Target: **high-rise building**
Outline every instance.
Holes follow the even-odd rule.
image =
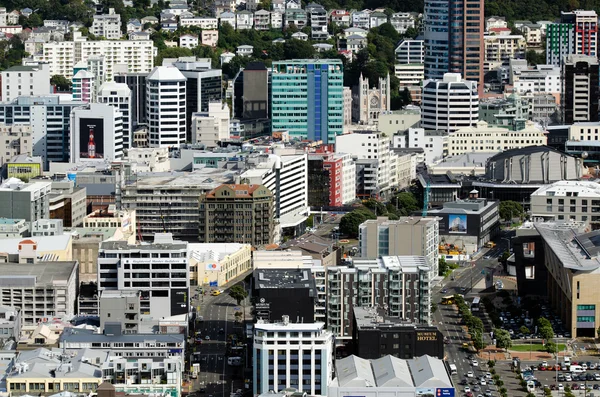
[[[1,86],[0,97],[2,101],[11,101],[19,96],[29,96],[46,95],[50,94],[50,73],[48,64],[41,63],[35,66],[14,66],[5,70],[0,73],[0,82]]]
[[[114,77],[114,81],[117,83],[123,83],[127,85],[131,91],[131,110],[130,123],[132,132],[139,124],[147,124],[146,93],[146,79],[149,73],[127,73],[117,72]]]
[[[234,86],[233,113],[234,117],[242,119],[263,119],[269,116],[270,105],[269,101],[270,83],[269,72],[263,62],[249,62],[244,69],[239,72],[235,79]]]
[[[438,273],[438,264],[437,255],[439,244],[439,220],[434,217],[425,218],[421,217],[403,217],[398,220],[390,220],[386,217],[380,217],[376,220],[368,220],[359,225],[359,257],[372,259],[380,256],[397,255],[414,255],[423,256],[426,260],[426,264],[431,268],[430,277],[435,278]]]
[[[147,112],[149,124],[149,143],[150,147],[177,147],[186,142],[186,78],[177,68],[170,66],[156,66],[147,78],[147,89],[146,96]]]
[[[275,61],[272,66],[272,92],[271,97],[272,115],[272,130],[288,130],[291,137],[300,137],[314,141],[321,140],[325,143],[335,143],[335,136],[343,133],[343,67],[340,60],[312,60],[297,60]]]
[[[563,89],[561,98],[563,110],[563,123],[566,124],[583,121],[598,121],[599,101],[599,65],[597,57],[581,55],[569,55],[564,58],[564,62],[562,67]]]
[[[427,130],[441,130],[449,132],[453,132],[460,128],[465,127],[474,126],[478,122],[479,104],[479,99],[477,87],[478,82],[463,80],[460,74],[450,73],[445,73],[442,80],[426,80],[423,84],[422,109],[422,118],[421,127]]]
[[[80,70],[75,73],[72,79],[72,89],[73,99],[77,101],[81,101],[86,103],[95,102],[96,98],[96,85],[95,76],[91,73],[86,70]]]
[[[121,28],[121,15],[115,12],[115,8],[109,8],[109,14],[93,15],[93,22],[90,28],[90,32],[94,35],[99,37],[103,37],[109,40],[116,40],[120,39],[122,35]]]
[[[77,162],[83,159],[98,159],[117,160],[123,158],[123,130],[122,115],[119,109],[107,104],[101,103],[92,103],[87,106],[76,108],[71,112],[71,137],[70,141],[71,149],[71,153],[70,158],[72,162]]]
[[[187,242],[173,240],[171,233],[156,233],[153,243],[141,245],[131,245],[126,241],[106,241],[101,244],[98,256],[98,291],[101,298],[103,291],[141,291],[139,311],[139,316],[148,315],[155,319],[189,313],[189,267],[187,263]]]
[[[424,30],[425,61],[425,78],[430,79],[442,79],[445,73],[459,73],[467,80],[476,82],[481,94],[483,90],[483,69],[484,51],[483,34],[485,30],[484,21],[484,0],[426,0],[425,5]]]
[[[576,10],[571,12],[561,12],[561,19],[559,23],[548,24],[546,31],[546,51],[547,63],[560,66],[564,60],[565,56],[573,54],[587,55],[597,57],[598,35],[598,17],[595,11]]]
[[[222,185],[204,195],[200,196],[200,203],[199,240],[206,243],[230,243],[234,242],[256,246],[265,246],[274,242],[273,194],[264,185],[234,184],[232,185]]]
[[[132,108],[132,93],[127,84],[111,82],[106,82],[100,86],[97,99],[99,103],[104,103],[112,106],[121,112],[122,120],[123,149],[128,149],[132,147],[132,124],[131,120]]]
[[[326,396],[328,384],[333,380],[334,368],[333,364],[334,340],[333,334],[325,328],[325,324],[321,322],[313,323],[290,323],[288,316],[284,316],[281,323],[268,323],[260,322],[254,325],[253,352],[252,364],[253,370],[253,394],[257,395],[272,391],[276,392],[291,388],[304,392],[312,396]]]

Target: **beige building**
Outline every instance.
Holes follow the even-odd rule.
[[[163,147],[148,148],[136,146],[135,148],[131,148],[127,150],[127,154],[124,160],[131,164],[132,173],[143,172],[168,172],[171,170],[171,166],[169,156],[169,148]]]
[[[480,121],[473,127],[464,127],[448,135],[448,156],[454,156],[472,152],[499,152],[511,149],[522,148],[532,146],[543,146],[547,144],[547,138],[544,132],[535,127],[532,122],[527,121],[525,129],[518,131],[511,131],[505,128],[497,127],[489,127],[487,122]]]
[[[409,109],[405,110],[400,110],[388,112],[381,114],[378,121],[378,130],[391,137],[400,132],[406,131],[410,128],[418,127],[421,120],[421,112],[418,110]]]
[[[580,221],[591,225],[594,230],[600,228],[600,193],[600,184],[593,181],[569,181],[563,180],[548,185],[544,185],[531,194],[530,209],[531,218],[536,221]]]
[[[120,239],[128,239],[132,236],[135,243],[136,224],[136,210],[116,210],[116,205],[112,204],[105,210],[97,210],[84,217],[83,222],[83,228],[112,228],[119,229],[122,236],[115,234]]]
[[[87,196],[85,187],[75,187],[73,181],[65,179],[66,180],[54,181],[52,183],[49,201],[49,207],[50,219],[63,219],[63,227],[76,227],[82,225],[83,220],[87,213]]]
[[[521,35],[484,35],[485,57],[485,62],[500,62],[508,64],[509,60],[518,58],[523,59],[527,50],[527,40]]]
[[[415,255],[424,257],[430,269],[430,277],[434,279],[438,274],[439,219],[435,217],[403,217],[398,220],[390,220],[386,217],[379,217],[375,220],[368,220],[359,225],[359,233],[358,256],[362,258],[375,259],[381,256]]]
[[[189,259],[191,286],[221,286],[239,277],[244,275],[252,269],[252,265],[251,258],[252,254],[251,245],[247,244],[229,243],[200,243],[200,244],[188,244],[188,259]]]
[[[19,124],[7,125],[0,122],[0,167],[12,158],[21,154],[31,155],[32,151],[32,138],[31,134],[32,132],[31,125]]]
[[[352,91],[350,87],[343,87],[343,105],[344,103],[343,112],[343,122],[344,126],[350,126],[352,123]]]

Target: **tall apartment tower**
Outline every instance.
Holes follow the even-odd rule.
[[[291,137],[299,137],[313,141],[321,140],[325,143],[335,143],[335,137],[343,133],[343,66],[340,60],[323,59],[319,60],[290,60],[274,62],[272,66],[272,81],[271,106],[272,130],[288,130]]]
[[[120,111],[122,116],[122,131],[123,149],[129,149],[132,145],[132,124],[131,120],[132,108],[132,100],[131,102],[132,93],[128,86],[124,83],[106,82],[99,89],[97,101],[100,103],[111,105]]]
[[[72,77],[72,86],[73,100],[77,101],[81,101],[86,103],[95,102],[96,98],[95,92],[96,86],[95,76],[91,73],[85,70],[80,70]]]
[[[576,10],[572,12],[561,12],[561,22],[547,25],[546,39],[546,49],[547,63],[560,66],[564,60],[564,57],[571,54],[579,54],[597,57],[598,35],[598,17],[595,11]]]
[[[596,57],[581,55],[569,55],[564,58],[564,63],[562,67],[563,91],[561,98],[563,111],[563,124],[571,124],[575,122],[598,121],[599,101],[599,63]]]
[[[186,78],[176,67],[160,66],[156,66],[147,78],[147,85],[146,100],[149,129],[149,143],[150,147],[177,147],[186,142]]]
[[[479,91],[483,93],[483,70],[484,48],[483,34],[485,30],[484,17],[484,0],[425,0],[424,34],[425,56],[425,79],[442,79],[445,73],[460,73],[467,80],[478,83]]]
[[[426,130],[441,130],[449,132],[453,132],[461,128],[466,127],[475,126],[479,119],[479,99],[477,87],[477,82],[464,80],[462,79],[460,74],[445,73],[442,80],[426,80],[423,84],[422,109],[422,127]]]

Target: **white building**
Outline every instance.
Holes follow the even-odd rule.
[[[533,123],[528,121],[524,129],[517,131],[511,131],[505,128],[497,127],[490,127],[485,121],[480,121],[474,126],[465,127],[457,130],[448,136],[447,152],[448,156],[454,156],[474,152],[500,152],[508,150],[533,146],[543,146],[547,144],[547,137],[544,132],[535,127]]]
[[[444,131],[427,131],[422,128],[409,128],[409,129],[393,136],[393,147],[398,148],[421,148],[424,150],[425,162],[428,165],[444,157],[448,140],[448,133]]]
[[[123,83],[107,82],[101,85],[98,94],[98,102],[108,104],[114,107],[120,111],[122,116],[122,127],[123,149],[129,149],[132,145],[132,122],[131,118],[132,112],[131,105],[132,97],[132,93],[127,84]]]
[[[493,16],[486,18],[485,23],[485,27],[488,32],[492,30],[490,29],[497,28],[507,28],[508,25],[506,20],[505,17]]]
[[[19,96],[29,96],[46,95],[50,94],[50,71],[48,65],[42,63],[35,66],[15,66],[0,72],[0,79],[1,83],[0,92],[0,97],[2,101],[11,101]]]
[[[328,386],[333,378],[334,337],[332,333],[325,329],[325,324],[321,322],[293,324],[289,322],[289,318],[285,315],[281,323],[258,323],[254,325],[253,352],[252,356],[253,378],[253,395],[271,392],[277,392],[289,388],[293,388],[312,396],[326,396]]]
[[[342,158],[342,201],[343,205],[353,203],[356,199],[356,167],[353,160],[351,155],[346,153],[336,153],[333,158]]]
[[[104,159],[109,161],[120,160],[123,156],[123,131],[122,114],[119,109],[110,105],[102,103],[92,103],[87,106],[73,109],[71,113],[71,138],[70,142],[71,162],[76,163],[83,159]]]
[[[408,28],[415,28],[415,17],[410,13],[403,12],[399,12],[391,15],[390,22],[396,31],[400,34],[405,33]]]
[[[219,35],[219,31],[215,29],[210,29],[212,30],[203,30],[201,33],[201,44],[206,46],[215,47],[217,46],[218,42]]]
[[[151,147],[175,147],[185,143],[186,135],[186,102],[178,98],[185,98],[186,90],[186,77],[176,67],[156,66],[147,78],[147,91],[146,96],[147,108],[147,112],[149,123],[149,143]]]
[[[408,88],[412,87],[419,88],[424,80],[424,63],[403,64],[397,63],[395,65],[395,76],[398,78],[400,90],[404,87]],[[414,100],[416,98],[411,98]]]
[[[112,79],[114,65],[119,64],[127,65],[129,73],[149,73],[153,65],[155,53],[155,48],[151,40],[107,40],[89,41],[81,36],[81,32],[73,32],[74,41],[44,43],[42,53],[32,55],[32,61],[48,63],[50,67],[50,75],[63,75],[68,79],[72,79],[74,66],[81,61],[87,61],[90,57],[102,55],[106,56],[105,60],[106,80]]]
[[[209,17],[181,17],[179,22],[180,26],[184,27],[189,26],[196,26],[202,29],[218,29],[218,19]]]
[[[308,217],[308,162],[307,154],[289,154],[283,153],[279,156],[277,149],[274,154],[265,155],[251,159],[251,168],[240,175],[235,183],[239,183],[243,180],[250,184],[261,184],[268,188],[273,194],[276,214],[281,228],[289,228],[296,227]]]
[[[531,194],[531,208],[530,212],[532,221],[538,222],[553,221],[567,221],[572,220],[585,222],[591,224],[594,230],[600,225],[600,184],[593,181],[560,181],[548,185],[544,185]]]
[[[231,27],[236,28],[236,17],[235,13],[228,11],[224,11],[226,12],[221,13],[219,17],[221,27],[224,23],[228,23]]]
[[[94,74],[85,70],[80,70],[72,77],[72,89],[73,99],[77,101],[81,101],[86,103],[95,102],[96,100],[96,88],[98,83]]]
[[[126,161],[132,165],[132,172],[169,172],[171,169],[170,165],[169,152],[168,148],[163,147],[161,148],[130,148],[127,152]]]
[[[237,30],[243,30],[250,29],[253,27],[254,19],[252,12],[248,11],[240,11],[236,13],[236,24]]]
[[[121,15],[116,13],[115,12],[114,8],[110,8],[108,14],[98,15],[93,15],[93,22],[89,32],[98,37],[103,37],[109,40],[116,40],[120,39],[122,35],[121,28]]]
[[[270,15],[271,13],[267,10],[261,10],[254,12],[254,24],[255,30],[268,30],[271,28],[270,21]]]
[[[219,142],[223,141],[229,138],[229,133],[230,111],[229,107],[226,103],[218,102],[209,102],[209,108],[208,112],[193,113],[192,118],[192,123],[191,130],[192,143],[197,144],[197,143],[205,145],[208,149],[217,147]]]
[[[510,59],[516,59],[514,58],[524,59],[527,48],[527,43],[525,38],[521,35],[484,35],[485,58],[485,62],[500,62],[506,65],[508,65]]]
[[[368,30],[370,29],[370,12],[369,10],[365,10],[363,11],[356,11],[352,13],[352,27],[357,28]]]
[[[514,91],[520,94],[533,93],[561,93],[561,68],[553,65],[537,65],[533,68],[522,69],[517,67],[511,68],[511,79],[513,83]]]
[[[283,13],[278,11],[273,11],[271,14],[271,28],[274,29],[281,29],[283,26]]]
[[[460,74],[452,73],[446,73],[442,80],[426,80],[423,85],[422,108],[422,118],[421,127],[427,130],[441,130],[451,132],[455,131],[459,128],[473,126],[478,122],[479,104],[479,100],[477,88],[477,82],[471,81],[463,80]]]
[[[185,34],[180,36],[179,41],[179,47],[184,48],[188,48],[190,49],[195,48],[198,46],[199,42],[198,36],[193,34]]]
[[[407,64],[424,63],[424,40],[415,40],[403,39],[398,45],[395,50],[396,58],[397,63],[403,64]]]
[[[175,241],[170,233],[157,233],[154,238],[154,242],[140,245],[130,245],[125,241],[106,241],[101,243],[98,255],[98,292],[100,296],[103,291],[141,291],[140,306],[140,314],[147,314],[156,319],[189,313],[189,293],[190,279],[189,266],[187,262],[187,242]]]
[[[252,45],[241,45],[239,46],[238,46],[236,51],[236,55],[241,56],[250,56],[253,54],[254,48]]]

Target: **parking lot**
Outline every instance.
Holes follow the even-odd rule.
[[[470,367],[467,372],[458,374],[459,384],[458,389],[460,390],[462,395],[466,395],[468,397],[477,397],[481,396],[490,397],[497,396],[498,387],[494,383],[493,376],[488,367],[487,362],[483,361],[477,357],[473,355],[466,357]]]

